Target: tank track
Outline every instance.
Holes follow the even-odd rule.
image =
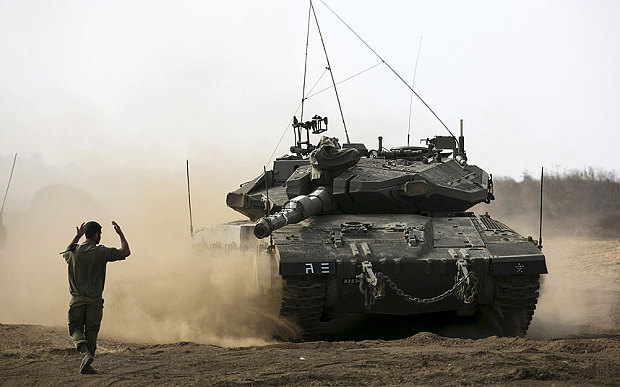
[[[491,330],[491,334],[507,337],[523,337],[527,330],[534,314],[539,294],[539,275],[520,275],[518,276],[498,276],[494,277],[495,282],[494,299],[493,303],[483,313],[483,319],[485,327]]]
[[[289,319],[296,324],[300,329],[300,333],[292,339],[301,340],[305,340],[313,336],[317,329],[323,313],[327,291],[327,287],[325,279],[318,276],[307,277],[303,276],[289,276],[283,278],[284,280],[280,310],[280,315]]]

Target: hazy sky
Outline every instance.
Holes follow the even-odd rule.
[[[16,1],[0,0],[0,182],[6,182],[13,152],[19,152],[24,160],[39,158],[47,165],[85,169],[87,160],[106,170],[136,167],[183,169],[185,158],[241,173],[238,180],[245,181],[261,172],[300,101],[308,1]],[[591,166],[620,170],[618,158],[620,90],[620,28],[617,23],[620,7],[619,1],[382,1],[326,0],[385,60],[410,82],[421,36],[422,42],[415,88],[456,135],[460,117],[465,121],[466,148],[471,162],[496,175],[520,176],[526,170],[536,174],[541,166],[558,169]],[[351,140],[374,148],[380,134],[388,147],[406,143],[410,91],[383,65],[338,86]],[[337,82],[376,64],[380,61],[318,1],[314,3]],[[306,117],[317,114],[330,117],[329,134],[345,139],[333,92],[328,91],[308,100]],[[420,102],[413,100],[413,140],[446,132]],[[308,78],[309,88],[321,77],[325,64],[315,25],[311,29]],[[286,153],[294,138],[288,128],[277,155]],[[329,86],[329,77],[325,74],[314,91]]]

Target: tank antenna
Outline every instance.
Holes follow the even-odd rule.
[[[458,139],[458,152],[460,156],[467,160],[466,154],[465,151],[464,139],[463,128],[463,119],[460,119],[460,135]]]
[[[381,60],[381,62],[385,64],[391,72],[395,74],[406,86],[427,108],[441,124],[458,143],[458,141],[454,135],[443,121],[439,117],[434,111],[411,86],[408,82],[403,79],[401,75],[396,72],[371,46],[365,41],[337,14],[322,0],[318,0],[337,18],[374,54]]]
[[[304,74],[302,90],[301,113],[300,117],[302,123],[303,121],[304,107],[304,103],[306,99],[305,93],[307,74],[308,51],[309,37],[310,28],[311,12],[312,9],[310,4],[308,11],[307,31],[306,40],[305,52],[304,69]],[[297,143],[297,136],[295,140],[295,143]],[[301,137],[299,140],[301,141]]]
[[[13,174],[16,162],[17,154],[18,153],[15,153],[13,162],[9,178],[5,192],[4,198],[3,201],[2,206],[0,209],[0,216],[1,214],[2,216],[5,205],[6,200],[10,186],[12,179]]]
[[[543,223],[543,189],[544,171],[544,167],[541,167],[540,193],[540,203],[539,224],[539,238],[538,247],[541,251],[543,247],[542,231]]]
[[[409,116],[408,125],[407,142],[407,146],[411,145],[410,144],[411,119],[412,113],[412,106],[414,94],[413,95],[413,91],[410,95]],[[422,37],[420,37],[420,41],[414,69],[412,84],[412,90],[415,86],[415,80],[416,76],[419,57],[421,49],[422,39]]]
[[[268,183],[266,166],[264,166],[264,177],[266,193],[266,204],[265,206],[266,216],[269,216],[270,214],[270,207],[269,196]]]
[[[266,203],[265,207],[266,211],[266,215],[264,216],[269,216],[270,214],[270,208],[269,193],[268,186],[267,173],[266,166],[264,166],[265,185],[266,193]],[[273,242],[273,237],[274,236],[270,235],[270,241],[269,245],[272,249],[274,245]]]
[[[333,74],[332,68],[330,64],[329,59],[324,41],[322,35],[318,21],[312,1],[310,0],[310,7],[313,13],[320,39],[322,44],[326,59],[327,63],[327,67],[329,70],[337,101],[341,116],[345,133],[347,143],[350,143],[350,141],[343,113],[341,104],[336,86],[336,83]]]
[[[194,233],[192,215],[191,197],[190,188],[190,181],[189,166],[189,162],[187,158],[186,160],[186,165],[187,185],[188,199],[189,211],[190,229],[190,233],[193,239]]]

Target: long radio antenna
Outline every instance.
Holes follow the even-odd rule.
[[[267,174],[266,166],[264,166],[264,178],[266,194],[266,206],[265,204],[266,217],[270,215],[271,209],[269,197],[269,188]],[[273,236],[274,235],[270,234],[270,247],[273,247]]]
[[[540,203],[539,224],[539,238],[538,247],[541,251],[543,246],[542,238],[543,216],[543,189],[544,171],[544,167],[541,167],[540,193]]]
[[[190,233],[193,238],[194,235],[193,223],[192,216],[191,196],[190,187],[190,181],[189,166],[189,162],[187,158],[186,161],[186,165],[187,185],[188,199],[189,211],[190,229]]]
[[[304,108],[304,103],[306,99],[305,92],[306,83],[307,75],[308,51],[309,39],[310,28],[311,12],[312,8],[310,4],[308,11],[307,31],[306,40],[305,52],[304,69],[304,76],[302,89],[301,112],[300,121],[303,122]],[[295,142],[297,144],[297,137]],[[299,140],[301,141],[301,137]]]
[[[11,183],[13,174],[14,172],[15,165],[16,163],[17,153],[15,153],[13,162],[8,183],[6,188],[4,197],[3,201],[2,206],[0,209],[0,216],[1,214],[2,216],[5,205],[6,200]]]
[[[410,85],[403,79],[401,75],[394,70],[389,63],[388,63],[358,34],[337,14],[322,0],[318,0],[333,14],[372,52],[387,66],[390,71],[396,75],[429,110],[441,124],[450,134],[455,140],[458,145],[458,140],[443,121],[439,117],[434,111]]]
[[[410,96],[409,115],[408,125],[407,142],[407,146],[411,145],[410,144],[411,119],[412,113],[413,94],[412,92]],[[414,70],[412,84],[412,90],[415,86],[415,82],[417,70],[418,63],[420,54],[422,41],[422,37],[420,37],[420,41],[417,55]]]
[[[264,216],[269,216],[270,214],[271,208],[270,210],[269,194],[269,190],[267,174],[266,166],[264,166],[264,180],[266,192],[266,203],[265,207],[266,215]]]
[[[310,5],[317,27],[320,38],[324,51],[327,63],[335,93],[340,112],[342,120],[346,138],[347,143],[350,143],[350,141],[343,113],[341,104],[336,86],[336,83],[333,74],[332,68],[330,64],[329,59],[326,48],[320,28],[313,4],[311,0],[310,1]]]

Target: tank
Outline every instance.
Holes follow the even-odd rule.
[[[283,286],[280,313],[300,326],[299,340],[311,339],[321,322],[342,314],[355,313],[390,315],[416,315],[451,311],[459,316],[469,316],[479,326],[481,335],[524,336],[532,319],[538,298],[539,275],[547,273],[545,258],[537,241],[519,234],[503,223],[487,214],[477,215],[468,211],[473,205],[494,200],[492,176],[477,166],[469,164],[465,150],[462,123],[460,137],[438,136],[425,139],[425,146],[384,149],[382,137],[378,137],[376,150],[359,143],[339,144],[338,138],[325,137],[310,139],[327,130],[327,118],[316,116],[306,123],[293,119],[294,130],[306,131],[306,141],[299,140],[290,150],[292,154],[276,159],[272,167],[227,195],[226,202],[229,207],[248,217],[251,224],[246,223],[239,244],[256,250],[259,262],[254,267],[271,271],[255,277],[266,279],[281,277]],[[270,282],[258,287],[267,288]]]

